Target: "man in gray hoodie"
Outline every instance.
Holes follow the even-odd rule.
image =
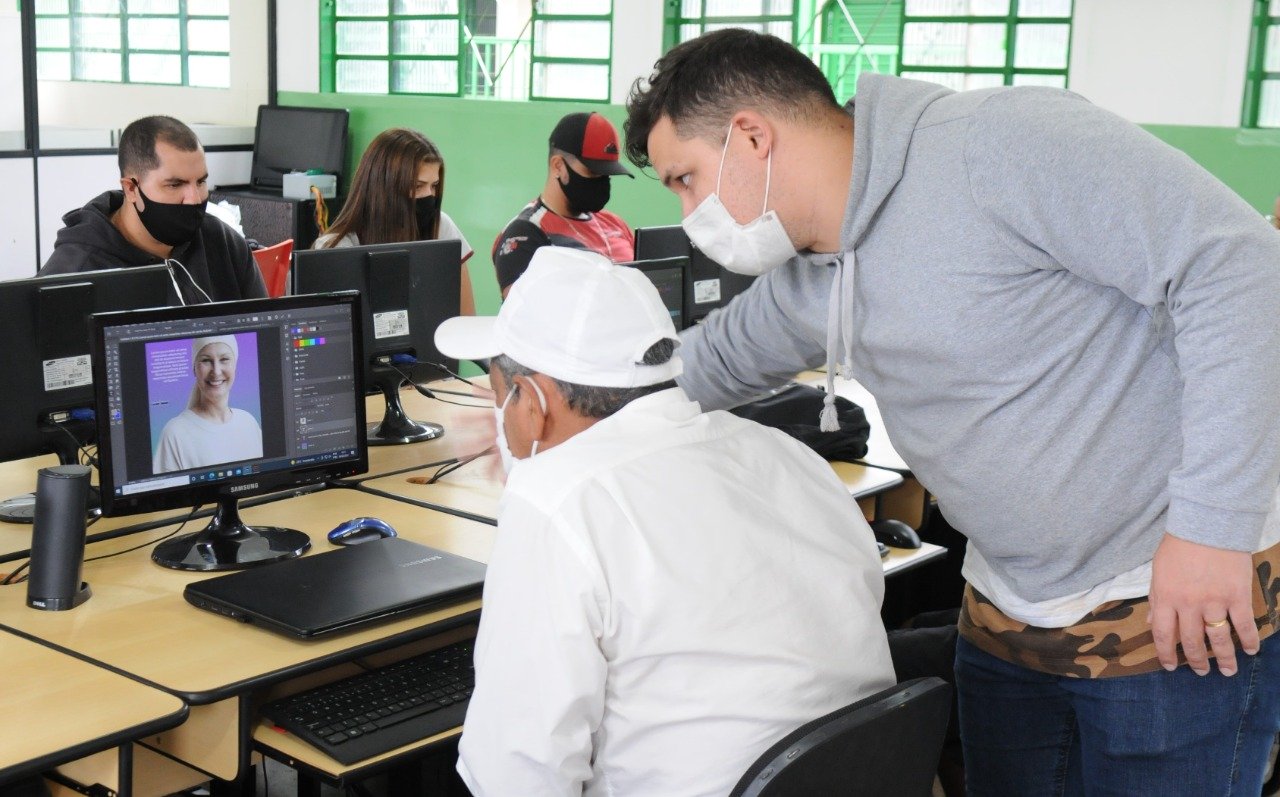
[[[707,410],[743,402],[816,365],[857,378],[877,398],[890,439],[951,521],[969,540],[957,673],[967,774],[971,794],[1049,794],[1088,788],[1107,793],[1259,793],[1267,755],[1280,727],[1280,615],[1280,525],[1273,510],[1280,468],[1280,237],[1241,199],[1183,155],[1137,128],[1067,92],[1043,88],[1003,88],[957,93],[933,84],[873,75],[859,79],[856,100],[841,108],[815,65],[785,42],[743,30],[725,30],[682,44],[660,59],[650,80],[633,88],[626,131],[628,153],[679,196],[691,240],[730,270],[763,275],[748,292],[683,336],[684,389]]]

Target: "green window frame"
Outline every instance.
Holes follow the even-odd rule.
[[[1067,86],[1073,9],[1073,0],[667,0],[663,42],[666,49],[713,29],[735,26],[770,32],[790,41],[819,65],[838,98],[852,97],[860,73],[899,74],[963,88],[997,85],[1037,84]],[[970,48],[971,37],[986,47]],[[960,47],[945,40],[961,38]],[[937,41],[928,40],[931,34],[940,34]]]
[[[800,8],[800,27],[795,44],[817,64],[827,78],[838,100],[846,99],[854,94],[858,77],[865,72],[894,75],[898,72],[901,47],[901,21],[904,0],[804,0]]]
[[[905,0],[900,37],[902,48],[898,74],[941,83],[956,88],[977,88],[994,85],[1050,85],[1066,88],[1069,74],[1073,0]],[[978,7],[980,13],[959,11]]]
[[[468,0],[337,0],[322,4],[320,34],[320,86],[322,92],[419,95],[518,100],[558,100],[609,103],[612,72],[612,0],[534,0],[516,38],[477,33],[474,28],[476,12]],[[584,46],[596,48],[584,56],[563,57],[566,46],[579,53]],[[575,33],[594,33],[596,37],[574,38]]]
[[[35,0],[37,76],[42,80],[170,85],[216,88],[230,88],[230,19],[229,0]]]
[[[1249,51],[1241,120],[1241,126],[1247,128],[1280,128],[1280,0],[1254,0]]]
[[[530,99],[556,101],[566,100],[608,103],[610,99],[612,75],[612,0],[536,0],[533,4],[529,95]],[[585,37],[593,30],[603,35],[605,50],[585,57],[553,55],[553,51],[570,44],[575,32]],[[585,89],[577,94],[555,90],[569,83],[579,82]],[[584,42],[582,37],[570,46],[582,47]],[[592,91],[585,88],[587,82],[594,83]]]
[[[669,0],[666,4],[664,31],[664,52],[679,44],[709,31],[727,27],[744,27],[772,34],[794,43],[798,16],[802,5],[808,5],[812,0],[742,0],[736,3],[732,0]],[[742,13],[745,7],[756,7],[755,13]]]

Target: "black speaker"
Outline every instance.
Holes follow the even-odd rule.
[[[40,469],[38,473],[27,598],[27,605],[32,608],[55,611],[71,609],[86,601],[92,594],[88,584],[81,581],[86,525],[84,507],[90,483],[91,468],[83,465],[62,465]]]

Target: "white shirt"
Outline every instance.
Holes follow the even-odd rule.
[[[724,795],[763,750],[803,723],[892,685],[894,677],[880,615],[883,577],[876,544],[855,503],[825,461],[790,437],[723,412],[703,414],[679,387],[641,398],[557,447],[515,465],[500,504],[496,544],[488,567],[475,659],[477,681],[460,741],[459,773],[475,795]]]
[[[457,240],[461,242],[462,262],[466,262],[469,257],[473,254],[473,250],[460,230],[447,213],[441,211],[438,235],[438,240]],[[358,236],[354,233],[348,233],[335,245],[335,249],[361,245]],[[314,249],[320,249],[325,248],[333,237],[332,233],[318,236],[312,247]]]
[[[236,408],[230,408],[231,418],[225,423],[208,420],[187,409],[169,421],[163,428],[153,459],[153,473],[157,474],[243,460],[260,458],[263,452],[262,433],[258,423],[250,413]]]

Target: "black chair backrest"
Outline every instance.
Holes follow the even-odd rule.
[[[936,676],[910,680],[868,697],[801,726],[764,752],[736,784],[729,797],[779,797],[825,795],[892,795],[896,797],[929,797],[950,712],[951,687]]]

